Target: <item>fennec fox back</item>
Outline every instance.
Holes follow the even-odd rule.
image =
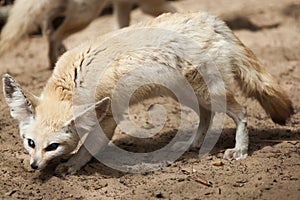
[[[224,159],[243,159],[247,156],[248,146],[248,139],[246,109],[237,102],[233,90],[232,79],[239,85],[243,94],[247,97],[256,99],[270,116],[275,123],[284,124],[293,112],[292,103],[285,91],[280,87],[276,81],[260,64],[253,53],[246,47],[241,42],[222,21],[213,16],[203,13],[190,13],[188,14],[165,14],[153,20],[135,25],[100,37],[65,53],[58,61],[51,77],[48,81],[40,97],[25,93],[17,83],[7,74],[3,75],[4,94],[11,111],[11,115],[20,122],[20,134],[24,140],[24,144],[31,157],[31,166],[35,169],[43,169],[51,159],[70,153],[74,150],[79,141],[78,130],[90,133],[84,141],[93,142],[94,138],[89,136],[94,130],[95,125],[91,117],[91,111],[96,109],[100,125],[108,139],[112,138],[117,125],[114,119],[110,100],[121,103],[124,96],[129,94],[136,80],[154,80],[158,77],[163,82],[180,89],[182,86],[176,76],[169,76],[169,72],[175,72],[184,78],[192,88],[196,96],[200,112],[200,124],[196,135],[191,139],[191,148],[199,148],[205,135],[209,128],[211,119],[215,112],[224,112],[233,119],[236,125],[236,143],[234,148],[225,150]],[[75,173],[93,157],[83,144],[77,153],[72,156],[68,162],[58,165],[56,172],[63,175]],[[133,104],[156,95],[175,97],[170,92],[159,85],[151,85],[143,87],[131,96],[130,102]],[[89,96],[93,88],[96,92],[94,104],[78,114],[73,114],[74,100],[84,104],[95,96]],[[123,82],[122,89],[116,93],[115,89],[119,82],[124,76],[128,77],[127,82]],[[219,98],[209,98],[222,96],[222,86],[224,86],[225,102],[221,102]],[[100,142],[95,152],[100,151],[105,144]],[[132,71],[141,69],[138,78]],[[215,77],[217,70],[222,76],[222,80]],[[196,48],[186,41],[195,41]],[[100,71],[102,76],[95,77]],[[117,38],[123,34],[123,39]],[[208,85],[213,89],[208,91]],[[189,59],[194,59],[192,64]],[[216,105],[213,109],[212,104]]]

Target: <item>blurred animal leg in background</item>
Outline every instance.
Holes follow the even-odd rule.
[[[116,29],[125,28],[123,27],[129,26],[130,20],[130,12],[132,8],[133,4],[134,3],[128,2],[123,2],[119,1],[115,0],[117,1],[113,1],[113,12],[116,23]]]
[[[153,16],[157,16],[163,13],[174,13],[177,11],[175,7],[173,7],[170,3],[165,0],[140,0],[139,3],[140,7],[142,10],[144,12]]]

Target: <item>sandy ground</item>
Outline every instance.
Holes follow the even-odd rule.
[[[196,152],[187,152],[175,162],[168,166],[150,173],[136,174],[123,173],[108,167],[96,161],[92,161],[77,174],[63,178],[53,176],[53,167],[41,172],[32,170],[29,165],[29,159],[23,148],[22,142],[18,134],[18,124],[10,117],[8,107],[4,102],[3,95],[0,94],[1,107],[0,124],[0,197],[4,199],[296,199],[300,199],[300,66],[300,2],[296,0],[250,0],[246,1],[234,0],[183,0],[172,3],[182,11],[208,11],[228,20],[235,27],[234,31],[241,40],[254,51],[270,73],[274,75],[290,96],[294,104],[296,114],[292,117],[287,126],[280,126],[273,123],[256,102],[249,100],[243,100],[243,104],[247,105],[250,137],[250,156],[240,161],[227,161],[222,159],[224,149],[233,147],[235,127],[231,119],[227,119],[222,135],[210,155],[200,159]],[[43,38],[37,36],[25,40],[17,47],[7,54],[0,58],[0,73],[10,72],[26,89],[38,94],[42,89],[51,72],[48,68],[47,53],[47,44]],[[168,116],[168,121],[161,134],[145,141],[131,140],[119,131],[115,141],[123,148],[135,152],[145,152],[161,148],[176,132],[176,117]],[[85,30],[72,36],[65,41],[66,47],[71,48],[79,44],[83,41],[113,30],[113,20],[111,15],[106,15],[96,20]],[[142,124],[147,120],[145,112],[136,111],[146,111],[149,101],[132,108],[137,120]],[[139,10],[134,10],[132,16],[132,23],[152,18],[145,15]],[[156,99],[161,102],[174,114],[178,111],[178,106],[168,99]],[[190,129],[194,128],[193,124],[198,120],[194,113],[186,112],[187,122],[191,124]],[[223,161],[223,166],[215,166],[214,163]],[[209,185],[202,184],[200,180],[209,182]]]

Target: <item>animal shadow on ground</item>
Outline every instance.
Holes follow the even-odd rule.
[[[280,128],[268,129],[258,129],[250,127],[249,130],[249,136],[250,140],[249,149],[248,155],[251,156],[255,152],[260,150],[267,146],[272,146],[281,142],[296,141],[300,141],[300,132],[296,131],[292,131],[289,129],[284,127]],[[123,137],[114,141],[114,144],[120,148],[130,152],[141,153],[152,152],[161,148],[168,144],[175,136],[178,130],[173,130],[157,135],[156,135],[151,138],[141,139],[126,135]],[[103,164],[94,158],[93,160],[84,167],[78,172],[75,174],[78,176],[83,175],[87,175],[89,176],[97,173],[104,177],[112,177],[119,178],[125,175],[126,173],[111,168]],[[235,143],[235,128],[224,128],[216,144],[212,150],[211,150],[210,154],[214,156],[222,156],[222,152],[228,148],[233,148]],[[44,181],[49,180],[54,174],[54,170],[57,165],[62,160],[51,163],[45,170],[42,170],[38,178]],[[198,152],[192,151],[187,151],[177,160],[185,159],[187,160],[191,159],[198,158]],[[112,159],[118,159],[117,157]]]

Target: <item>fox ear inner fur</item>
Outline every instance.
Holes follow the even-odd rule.
[[[10,112],[12,117],[18,120],[21,124],[23,123],[27,124],[34,116],[34,109],[35,107],[38,103],[38,98],[35,96],[31,94],[25,95],[24,91],[23,91],[18,83],[8,74],[4,74],[2,79],[3,81],[3,91],[5,99],[10,108]]]

